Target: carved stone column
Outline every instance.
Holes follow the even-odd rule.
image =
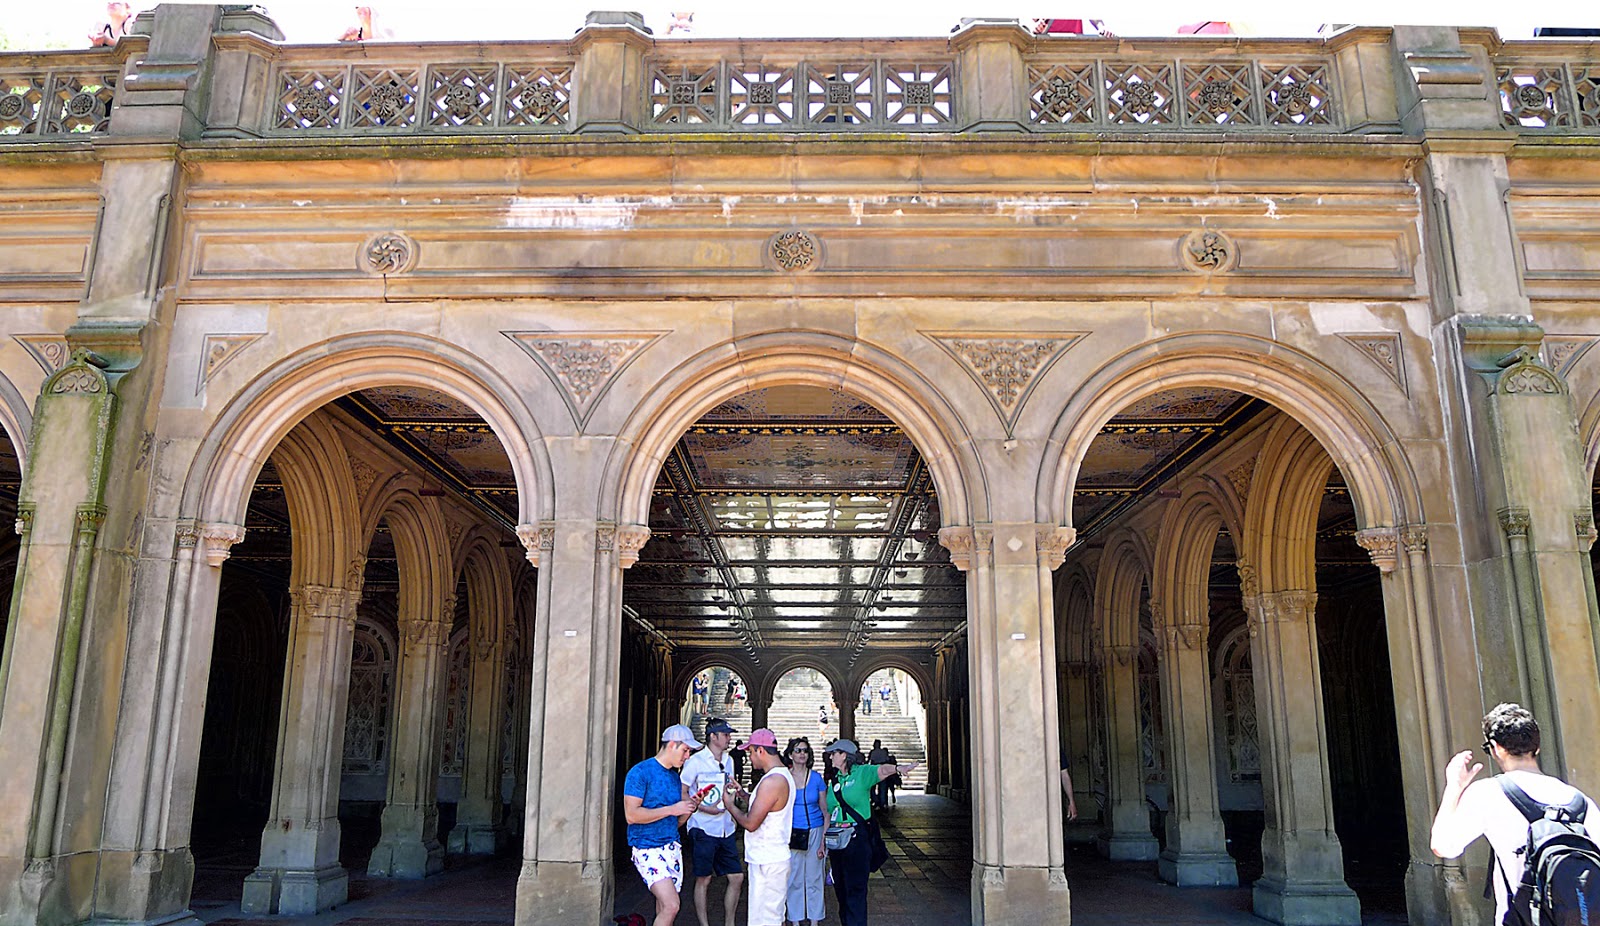
[[[1161,683],[1172,793],[1170,810],[1166,819],[1167,844],[1160,856],[1158,869],[1162,879],[1177,885],[1237,885],[1237,864],[1227,853],[1215,772],[1215,738],[1211,706],[1209,661],[1206,640],[1206,615],[1176,614],[1172,623],[1163,622],[1158,602],[1152,602],[1162,649]]]
[[[447,595],[434,613],[400,620],[401,652],[397,683],[397,700],[386,804],[382,814],[382,834],[369,862],[369,874],[380,877],[423,878],[443,869],[444,848],[439,841],[437,795],[443,696],[448,670],[448,639],[455,612],[455,596]]]
[[[1262,841],[1264,870],[1253,891],[1254,914],[1276,923],[1359,926],[1361,905],[1344,880],[1341,846],[1334,830],[1315,620],[1316,593],[1302,589],[1256,593],[1247,579],[1245,598],[1255,678],[1258,721],[1263,740],[1262,776],[1266,826]]]
[[[291,590],[291,632],[287,655],[270,818],[263,832],[260,866],[245,880],[241,905],[245,913],[304,915],[326,910],[347,900],[347,872],[339,865],[340,831],[338,804],[355,609],[360,589],[305,585]]]
[[[972,896],[974,922],[996,924],[1066,924],[1070,922],[1069,893],[1063,869],[1062,796],[1059,782],[1055,628],[1051,576],[1074,537],[1071,529],[1031,523],[995,523],[972,528],[944,528],[939,536],[956,566],[967,572],[973,780],[971,791],[975,814]]]
[[[634,564],[649,532],[644,526],[566,519],[543,523],[523,536],[531,560],[538,568],[538,608],[533,627],[533,648],[528,674],[533,684],[529,714],[530,736],[522,870],[517,884],[516,926],[563,926],[608,920],[613,912],[614,860],[611,842],[617,785],[616,748],[622,570]]]
[[[456,824],[449,834],[449,850],[454,853],[491,854],[497,850],[502,831],[501,810],[502,728],[505,710],[503,685],[508,643],[498,636],[473,639],[466,752],[462,776],[462,794],[458,803]]]
[[[1138,648],[1131,645],[1107,646],[1107,657],[1103,672],[1104,698],[1107,708],[1108,803],[1105,826],[1097,840],[1101,854],[1112,860],[1150,860],[1159,857],[1159,844],[1152,832],[1146,797],[1142,756],[1138,685]]]

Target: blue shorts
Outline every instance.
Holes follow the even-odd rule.
[[[742,874],[743,870],[737,848],[736,837],[732,834],[722,837],[714,836],[698,829],[687,830],[691,841],[694,875],[697,879],[718,875]]]

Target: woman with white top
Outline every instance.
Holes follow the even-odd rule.
[[[825,915],[824,894],[826,849],[823,842],[827,824],[826,789],[822,774],[812,768],[813,751],[808,739],[803,736],[789,739],[783,755],[796,788],[796,803],[793,813],[793,828],[809,832],[805,849],[792,848],[788,889],[787,920],[797,924],[808,922],[814,926],[822,921]]]

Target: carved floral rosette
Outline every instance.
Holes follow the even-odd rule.
[[[418,256],[418,244],[410,236],[399,232],[386,232],[371,237],[363,244],[359,253],[358,265],[361,270],[375,276],[388,276],[406,273],[415,267]]]
[[[821,267],[825,255],[821,240],[810,232],[800,229],[787,229],[773,234],[768,240],[764,255],[770,267],[781,272],[793,273],[815,271]]]
[[[1217,229],[1202,228],[1191,232],[1180,244],[1180,258],[1185,268],[1199,273],[1220,273],[1232,270],[1237,264],[1238,250],[1231,238]]]

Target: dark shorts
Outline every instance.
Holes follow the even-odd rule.
[[[743,874],[740,860],[735,835],[720,837],[710,835],[698,829],[688,830],[692,849],[694,877],[701,878],[717,875]]]

